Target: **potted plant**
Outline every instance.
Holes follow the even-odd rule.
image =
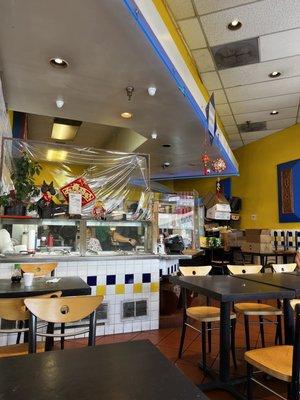
[[[39,195],[40,189],[34,184],[34,177],[40,174],[41,167],[38,162],[30,159],[26,153],[22,153],[21,157],[15,159],[14,170],[11,175],[11,178],[14,185],[14,190],[11,191],[0,196],[0,205],[4,207],[4,214],[9,215],[26,215],[26,208],[30,201],[30,198]],[[33,204],[30,208],[34,208]]]

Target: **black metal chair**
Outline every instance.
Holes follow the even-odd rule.
[[[287,382],[287,400],[300,400],[299,390],[300,390],[299,380],[300,366],[300,304],[296,304],[295,310],[296,318],[296,325],[294,341],[294,346],[284,345],[257,349],[246,352],[244,357],[247,363],[247,400],[254,400],[253,391],[253,382],[278,395],[278,394],[271,390],[264,384],[253,377],[253,369],[256,368],[260,371],[283,381]]]

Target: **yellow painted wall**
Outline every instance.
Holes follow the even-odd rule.
[[[286,162],[300,158],[300,123],[291,127],[244,146],[238,149],[234,152],[239,164],[240,177],[232,177],[232,195],[242,197],[241,228],[267,228],[300,229],[300,223],[278,223],[277,175],[277,164]],[[212,178],[201,178],[203,179],[174,180],[174,190],[190,190],[194,189],[198,191],[200,195],[204,195],[209,191],[214,191],[216,179]],[[251,214],[256,214],[257,217],[256,221],[251,219]]]

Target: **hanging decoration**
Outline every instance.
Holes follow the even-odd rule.
[[[82,195],[82,206],[84,206],[88,204],[96,198],[95,194],[84,179],[80,177],[70,182],[66,185],[60,189],[61,192],[67,201],[68,201],[68,197],[69,193],[77,193]]]
[[[218,176],[216,186],[216,192],[217,198],[220,198],[221,190],[221,186],[220,179]]]
[[[206,152],[204,153],[203,154],[201,158],[204,168],[204,175],[208,175],[210,172],[210,167],[209,169],[210,161],[211,161],[209,156]]]
[[[214,172],[221,173],[227,168],[225,161],[221,158],[217,158],[217,159],[212,161],[212,168]]]

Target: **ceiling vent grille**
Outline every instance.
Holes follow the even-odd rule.
[[[238,129],[240,133],[254,132],[266,130],[266,121],[260,122],[253,122],[247,121],[246,123],[238,125]]]
[[[223,45],[219,45],[211,48],[212,52],[214,56],[217,67],[220,70],[241,66],[260,62],[259,61],[258,38],[251,39],[229,43]]]

